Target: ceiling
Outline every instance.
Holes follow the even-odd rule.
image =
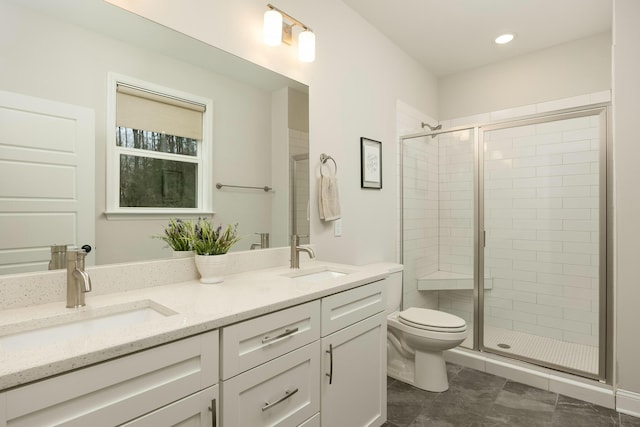
[[[611,31],[612,17],[612,0],[401,0],[393,2],[389,0],[342,0],[394,42],[438,77],[442,77],[497,62],[545,48],[597,34]],[[516,38],[508,45],[497,45],[492,41],[499,35],[508,32],[515,34]]]

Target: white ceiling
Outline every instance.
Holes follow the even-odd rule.
[[[439,77],[482,66],[559,44],[601,33],[611,31],[612,15],[612,0],[389,0],[342,0],[348,5],[429,70]],[[508,32],[515,34],[517,39],[506,45],[496,45],[493,41],[496,36]]]

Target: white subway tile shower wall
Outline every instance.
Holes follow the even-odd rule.
[[[298,169],[295,177],[296,181],[296,218],[298,218],[296,234],[308,237],[300,237],[300,244],[308,244],[310,240],[308,236],[310,235],[309,214],[309,200],[310,196],[309,181],[309,161],[307,156],[306,161],[301,161],[297,162]],[[291,129],[289,129],[289,142],[290,156],[308,154],[309,150],[309,133]]]
[[[403,245],[404,278],[403,295],[405,308],[414,306],[432,308],[437,308],[437,294],[433,292],[418,292],[417,287],[417,279],[435,272],[438,270],[438,154],[437,140],[430,137],[420,137],[404,140],[403,155],[403,230],[404,238]]]
[[[464,274],[473,277],[473,256],[474,252],[473,241],[474,219],[474,149],[473,133],[470,129],[451,133],[442,134],[438,137],[439,141],[439,172],[438,176],[439,188],[438,196],[440,201],[439,212],[439,249],[438,270],[443,271]]]
[[[473,244],[474,218],[474,137],[472,129],[443,134],[438,137],[440,151],[439,160],[440,172],[438,176],[440,205],[439,214],[440,219],[439,234],[440,241],[438,267],[439,271],[463,274],[473,280],[473,264],[474,248]],[[438,292],[438,309],[463,318],[471,330],[473,319],[473,290],[459,290],[451,291],[443,290]],[[471,339],[463,345],[472,345]]]
[[[484,133],[485,223],[487,238],[485,253],[485,275],[493,276],[493,288],[485,292],[485,319],[486,325],[582,344],[598,346],[598,269],[599,139],[600,131],[598,117],[582,117],[571,119],[491,131]]]

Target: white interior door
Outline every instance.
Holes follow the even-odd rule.
[[[92,109],[9,92],[0,91],[0,274],[47,270],[50,257],[50,244],[94,245],[95,235],[94,221],[94,146],[95,140],[94,113]],[[87,258],[87,264],[94,264],[94,256],[92,252]]]

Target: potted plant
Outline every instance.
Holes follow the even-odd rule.
[[[241,239],[238,236],[237,228],[238,224],[233,225],[229,224],[224,229],[221,225],[216,227],[208,219],[199,219],[192,229],[191,239],[191,245],[196,254],[195,259],[196,266],[201,276],[200,282],[205,283],[219,283],[225,280],[223,276],[227,261],[227,253],[232,246]]]
[[[189,221],[185,221],[178,218],[169,218],[169,224],[164,228],[164,232],[162,235],[154,236],[164,241],[173,250],[173,256],[178,258],[191,256],[193,255],[192,240],[192,235],[193,223]]]

